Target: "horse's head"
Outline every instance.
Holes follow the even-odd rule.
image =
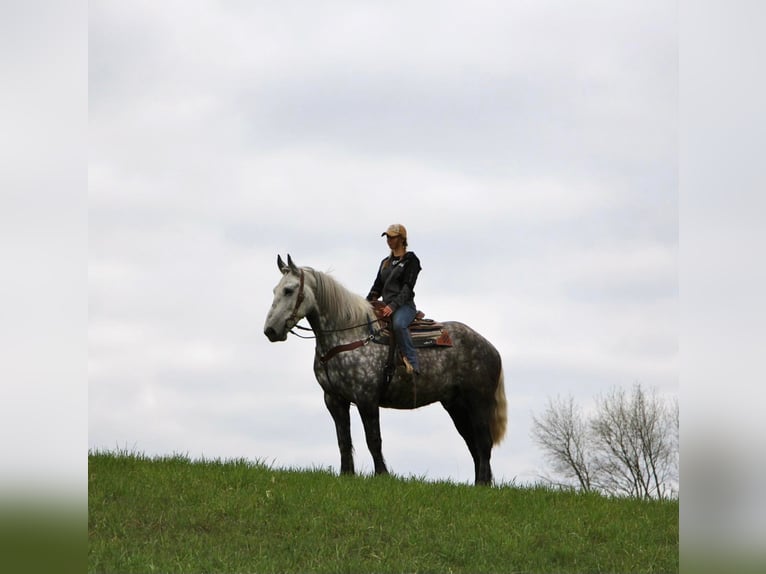
[[[284,263],[279,255],[277,261],[278,267],[283,276],[274,289],[274,298],[264,326],[264,332],[268,339],[273,342],[286,340],[288,332],[307,314],[314,304],[311,289],[307,287],[306,282],[308,278],[303,269],[296,266],[288,254],[288,264]]]

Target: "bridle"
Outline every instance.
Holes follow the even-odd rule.
[[[299,283],[299,287],[295,305],[291,314],[285,321],[285,327],[287,330],[287,326],[292,321],[296,326],[298,321],[297,317],[298,310],[303,302],[305,297],[304,292],[304,288],[305,278],[303,269],[300,269]]]

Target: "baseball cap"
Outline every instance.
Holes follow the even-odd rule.
[[[387,229],[381,236],[402,236],[405,240],[407,237],[407,233],[406,229],[403,225],[399,224],[391,224]]]

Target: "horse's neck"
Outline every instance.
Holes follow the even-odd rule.
[[[363,298],[352,293],[329,276],[316,272],[317,284],[322,283],[323,296],[316,296],[317,310],[307,318],[318,339],[329,341],[334,341],[340,339],[347,339],[360,333],[369,331],[368,323],[370,319],[371,309],[366,312],[360,311],[365,308],[366,302]],[[357,309],[353,312],[349,312],[349,309]]]
[[[306,318],[317,339],[321,340],[323,334],[327,328],[320,315],[318,312],[312,312],[306,316]]]

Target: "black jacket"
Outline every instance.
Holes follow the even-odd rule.
[[[414,306],[414,287],[421,268],[420,261],[413,252],[406,252],[402,259],[391,256],[385,258],[381,263],[374,283],[367,297],[368,300],[376,300],[381,296],[384,303],[394,311],[398,308],[409,303]]]

